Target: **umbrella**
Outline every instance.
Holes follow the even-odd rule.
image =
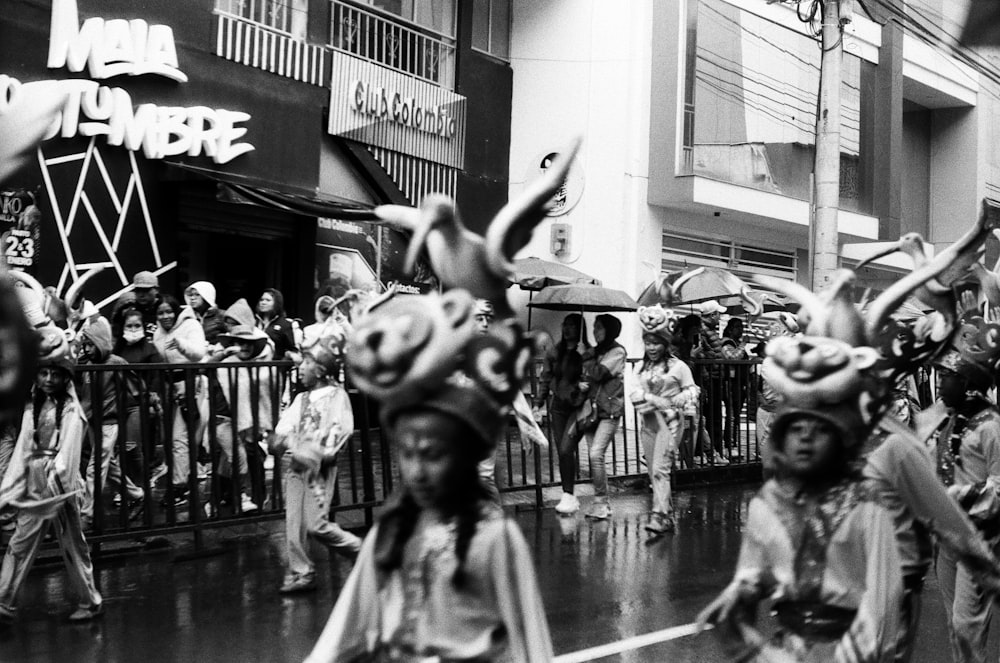
[[[601,286],[601,281],[584,273],[560,263],[545,260],[535,257],[514,260],[514,270],[510,280],[525,290],[536,291],[550,286],[580,283],[588,283]]]
[[[744,288],[751,292],[750,286],[741,278],[722,268],[705,266],[706,267],[686,268],[680,272],[666,273],[645,288],[638,298],[638,302],[644,306],[659,303],[669,306],[676,306],[682,304],[692,304],[712,300],[719,300],[740,295]]]
[[[607,311],[635,311],[638,306],[635,300],[623,291],[590,284],[572,284],[550,287],[543,289],[535,300],[529,303],[529,307],[547,310],[600,312]]]

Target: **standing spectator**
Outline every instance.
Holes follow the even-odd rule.
[[[119,464],[116,450],[119,434],[118,405],[118,385],[124,383],[123,376],[109,371],[87,371],[80,376],[81,394],[80,398],[86,418],[95,425],[100,422],[100,440],[94,440],[92,457],[86,464],[86,483],[81,512],[85,525],[93,519],[94,499],[101,499],[102,495],[96,494],[95,477],[95,465],[100,465],[102,493],[109,483],[116,486],[124,482],[129,503],[135,503],[143,498],[143,492],[124,474]],[[125,360],[112,353],[113,343],[110,323],[101,316],[83,329],[77,339],[79,364],[84,365],[115,365],[128,364]],[[96,431],[91,427],[92,434]]]
[[[700,391],[694,381],[690,368],[678,358],[671,356],[670,348],[674,336],[670,331],[671,314],[657,307],[640,307],[639,314],[645,352],[638,374],[639,389],[631,394],[631,400],[642,419],[641,437],[653,494],[651,513],[646,529],[657,534],[673,532],[675,528],[672,503],[671,472],[674,454],[683,434],[685,418],[694,414]]]
[[[538,394],[535,403],[538,408],[545,406],[547,399],[552,397],[548,407],[552,445],[557,449],[561,483],[563,492],[562,497],[556,508],[557,513],[568,514],[579,511],[579,502],[574,493],[577,465],[576,455],[578,438],[566,439],[566,432],[570,418],[582,404],[587,394],[579,386],[582,377],[583,361],[582,355],[590,349],[586,339],[585,322],[581,314],[571,313],[563,319],[561,327],[561,339],[544,356]]]
[[[264,290],[259,300],[257,308],[258,318],[257,327],[264,331],[274,344],[274,359],[278,360],[285,359],[288,353],[297,351],[295,343],[292,325],[285,315],[283,295],[277,289],[269,288]]]
[[[141,313],[143,330],[148,340],[152,341],[157,325],[157,309],[162,300],[159,293],[159,285],[157,276],[149,271],[140,271],[134,275],[131,291],[124,293],[115,304],[112,323],[116,337],[120,335],[124,324],[123,315],[129,309],[137,310]]]
[[[0,482],[0,508],[13,503],[19,506],[15,533],[7,546],[0,573],[0,622],[13,620],[16,615],[16,600],[21,585],[27,576],[50,523],[54,524],[56,538],[60,545],[72,586],[78,594],[77,609],[68,617],[72,621],[86,621],[98,616],[102,610],[102,598],[95,585],[89,548],[84,535],[77,495],[83,484],[80,467],[86,421],[73,386],[73,362],[63,342],[57,350],[41,357],[29,404],[25,410],[11,463]],[[58,329],[50,329],[54,334],[61,335]]]
[[[595,317],[594,332],[595,347],[587,353],[580,389],[587,391],[587,397],[593,400],[597,418],[597,427],[585,434],[588,445],[592,480],[595,492],[595,501],[585,517],[601,520],[606,519],[612,514],[608,497],[608,486],[606,466],[606,458],[608,447],[613,441],[624,412],[624,389],[623,378],[626,361],[626,351],[616,340],[621,332],[621,323],[614,315],[602,314]]]
[[[215,412],[215,425],[216,439],[230,466],[238,471],[240,479],[242,512],[256,511],[264,493],[258,444],[272,428],[271,368],[238,367],[216,369],[211,389],[217,384],[226,403]],[[255,327],[237,326],[219,338],[229,343],[223,363],[267,361],[272,360],[272,352],[267,335]],[[247,452],[253,453],[255,461],[254,473],[256,480],[251,487]],[[247,494],[248,487],[258,496],[255,500]]]
[[[181,307],[177,299],[165,295],[158,311],[158,327],[154,337],[154,344],[166,362],[173,364],[185,364],[201,361],[205,355],[207,346],[203,329],[191,307]],[[196,412],[189,412],[186,391],[185,370],[176,370],[171,373],[170,401],[171,405],[166,414],[170,423],[172,453],[167,456],[172,459],[171,477],[175,507],[186,504],[188,499],[188,480],[190,469],[188,422],[197,417]],[[195,378],[196,389],[202,378]]]
[[[305,390],[297,395],[276,426],[273,452],[284,455],[285,464],[284,481],[286,500],[285,512],[288,567],[280,592],[287,593],[316,589],[315,567],[308,553],[308,537],[313,537],[333,549],[354,557],[361,548],[361,540],[330,520],[329,511],[336,486],[337,474],[336,456],[355,430],[353,411],[346,391],[338,381],[345,335],[343,330],[331,323],[320,338],[305,351],[300,369],[302,384]]]
[[[730,449],[736,449],[731,452],[739,454],[740,421],[747,394],[748,366],[735,364],[723,367],[723,392],[725,408],[725,424],[723,436]],[[722,336],[722,357],[728,361],[744,361],[749,358],[743,342],[744,325],[741,319],[733,317],[727,323]]]
[[[129,372],[124,374],[122,383],[127,389],[125,400],[127,409],[125,438],[126,460],[128,464],[125,472],[137,485],[141,485],[145,470],[143,458],[148,450],[152,450],[155,425],[148,426],[143,432],[143,418],[139,409],[144,405],[149,408],[150,415],[158,415],[161,410],[160,398],[161,378],[158,372],[147,373],[149,380],[143,379],[139,373]],[[122,314],[123,334],[116,342],[114,353],[130,364],[162,363],[163,359],[153,342],[146,338],[143,321],[143,314],[136,309],[129,309]],[[161,461],[149,480],[153,482],[166,470]],[[148,448],[142,446],[150,441]]]
[[[216,304],[216,290],[213,284],[206,281],[198,281],[191,284],[184,293],[186,303],[192,310],[197,321],[201,324],[206,342],[210,344],[216,343],[219,335],[225,331],[223,316]]]
[[[729,464],[724,452],[723,416],[724,392],[719,364],[712,363],[702,368],[702,389],[707,395],[705,402],[708,412],[704,413],[708,427],[708,435],[714,455],[714,464],[719,465]],[[695,357],[708,360],[719,360],[724,358],[722,352],[722,342],[718,332],[721,313],[726,310],[715,299],[699,304],[699,308],[702,324],[698,348],[692,353]]]

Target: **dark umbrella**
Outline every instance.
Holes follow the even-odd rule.
[[[634,299],[623,291],[590,284],[570,284],[572,285],[555,286],[543,289],[535,300],[529,303],[529,307],[547,310],[593,312],[616,311],[635,311],[638,306]]]
[[[535,291],[552,286],[580,283],[588,283],[601,286],[601,281],[584,273],[560,263],[545,260],[535,257],[514,260],[514,270],[511,281],[525,290]]]
[[[663,273],[661,277],[646,287],[639,296],[638,302],[643,305],[661,303],[667,306],[677,306],[681,304],[692,304],[712,300],[719,300],[739,295],[744,289],[750,287],[743,279],[722,268],[716,267],[705,266],[694,268],[686,268],[679,272]]]

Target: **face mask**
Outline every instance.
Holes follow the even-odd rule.
[[[131,331],[133,330],[127,330],[123,332],[123,340],[128,344],[134,344],[142,340],[146,336],[142,330]]]

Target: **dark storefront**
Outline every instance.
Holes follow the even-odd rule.
[[[463,32],[470,30],[471,5],[449,5],[455,14],[447,84],[437,83],[424,67],[416,76],[372,62],[337,30],[365,21],[369,39],[397,19],[363,2],[296,2],[276,3],[294,14],[281,30],[265,24],[261,16],[241,16],[228,0],[54,0],[12,3],[1,19],[5,37],[0,43],[0,73],[24,82],[56,79],[68,93],[57,135],[43,144],[36,159],[5,183],[3,197],[9,212],[1,218],[12,258],[24,253],[28,236],[32,256],[18,264],[61,292],[91,269],[103,268],[83,294],[104,306],[126,290],[134,273],[146,269],[159,273],[162,291],[177,293],[194,279],[214,282],[222,307],[243,296],[253,302],[265,286],[283,289],[290,310],[308,318],[315,289],[332,278],[346,279],[355,287],[374,288],[398,278],[405,238],[364,221],[371,206],[385,202],[413,204],[432,190],[460,198],[473,185],[484,204],[465,213],[470,227],[479,228],[506,199],[511,69],[463,46]],[[491,91],[484,118],[466,117],[466,99],[454,91]],[[420,28],[408,26],[411,44],[424,44]],[[28,218],[16,211],[33,202],[38,210]],[[380,110],[383,94],[391,103]]]

